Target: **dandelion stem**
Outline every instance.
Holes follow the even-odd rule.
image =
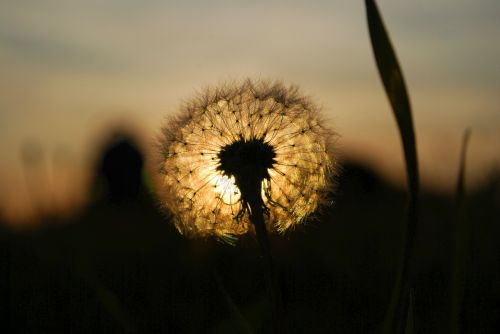
[[[271,306],[271,312],[274,330],[275,333],[285,333],[284,326],[284,316],[281,289],[278,280],[277,274],[271,252],[270,244],[264,218],[264,208],[261,196],[254,193],[256,195],[250,197],[248,202],[251,212],[250,219],[255,228],[258,242],[263,256],[266,273],[267,285]]]

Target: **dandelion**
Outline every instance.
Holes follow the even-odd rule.
[[[161,138],[161,172],[163,179],[161,197],[162,205],[173,213],[176,226],[181,233],[188,236],[199,236],[214,235],[222,237],[242,235],[252,229],[256,217],[264,217],[267,231],[283,232],[303,222],[326,199],[334,166],[328,144],[332,133],[321,124],[318,108],[306,97],[300,95],[296,87],[287,87],[279,83],[257,82],[247,80],[240,84],[228,85],[206,91],[184,105],[181,111],[163,130]]]

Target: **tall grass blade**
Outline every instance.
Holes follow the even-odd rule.
[[[465,182],[466,160],[467,149],[470,137],[470,129],[466,129],[463,135],[459,169],[456,188],[455,209],[454,225],[451,227],[452,231],[452,257],[451,280],[450,333],[455,334],[460,333],[460,319],[461,309],[464,291],[465,279],[465,268],[469,242],[468,237],[468,226],[465,217],[465,207],[464,203],[465,195]]]
[[[217,285],[223,296],[229,308],[231,313],[239,326],[239,330],[243,333],[252,334],[253,332],[250,327],[250,326],[244,317],[231,296],[225,287],[217,270],[213,268],[212,275],[215,280]]]
[[[369,33],[374,54],[379,73],[396,119],[402,141],[406,166],[409,197],[403,253],[403,262],[400,268],[391,300],[384,324],[384,333],[403,333],[406,327],[406,323],[408,312],[410,283],[410,269],[412,261],[417,220],[417,212],[419,184],[418,164],[414,129],[409,98],[401,69],[386,30],[381,16],[374,0],[365,0]]]
[[[470,138],[471,133],[470,129],[466,129],[463,134],[461,151],[460,158],[460,163],[456,189],[456,202],[460,207],[463,203],[465,195],[465,179],[466,163],[466,159],[467,149]]]
[[[414,291],[412,288],[410,292],[410,297],[407,318],[406,325],[405,334],[416,334],[415,323],[415,304]]]

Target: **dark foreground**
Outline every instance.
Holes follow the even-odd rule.
[[[266,280],[257,242],[252,236],[245,236],[234,247],[214,240],[189,241],[182,238],[159,211],[151,196],[140,186],[130,194],[120,195],[121,190],[109,191],[75,218],[62,222],[55,218],[46,218],[45,229],[23,234],[1,230],[1,292],[0,333],[202,333],[270,332],[272,328],[265,284]],[[378,333],[389,301],[399,259],[405,203],[404,193],[387,185],[368,170],[356,164],[346,164],[339,180],[334,204],[312,221],[283,236],[272,237],[272,245],[282,290],[288,331],[300,333]],[[467,256],[465,263],[466,273],[460,324],[464,333],[500,333],[500,180],[491,177],[490,182],[467,197],[465,213],[461,217],[468,222],[467,242],[463,247]],[[414,274],[416,284],[414,310],[416,332],[421,333],[445,333],[449,331],[451,270],[451,228],[455,222],[454,199],[423,193]]]

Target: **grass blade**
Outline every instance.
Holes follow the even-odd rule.
[[[463,134],[461,151],[459,171],[457,180],[456,197],[456,201],[459,208],[463,203],[464,198],[465,194],[465,177],[466,159],[467,149],[470,138],[470,133],[471,133],[470,129],[466,129]]]
[[[222,282],[222,281],[218,272],[215,268],[212,273],[217,285],[223,296],[229,308],[231,313],[239,326],[239,330],[243,333],[252,334],[253,332],[242,314],[239,309]]]
[[[412,288],[410,291],[408,312],[406,324],[405,334],[416,334],[415,323],[415,309],[414,292]]]
[[[463,298],[465,281],[465,274],[466,258],[468,250],[468,228],[467,221],[464,216],[465,212],[464,202],[465,194],[465,182],[466,156],[468,144],[470,137],[470,131],[468,128],[463,135],[459,169],[456,190],[454,225],[452,227],[452,255],[451,282],[450,329],[450,333],[455,334],[460,333],[460,320],[461,306]]]
[[[407,221],[403,252],[403,262],[400,268],[391,300],[384,324],[384,333],[401,333],[405,330],[408,311],[410,289],[412,285],[410,281],[410,270],[413,254],[416,227],[417,223],[417,214],[419,183],[418,165],[415,136],[410,102],[403,75],[377,6],[374,0],[365,0],[369,33],[374,54],[379,73],[392,108],[399,130],[403,146],[406,167],[409,192],[409,199],[407,213]]]
[[[397,60],[396,55],[392,47],[381,17],[374,1],[372,0],[366,0],[368,22],[371,41],[380,76],[382,80],[394,113],[402,140],[408,176],[408,183],[411,194],[417,193],[418,187],[418,176],[417,165],[418,167],[416,148],[414,129],[411,110],[410,103],[403,75]]]

